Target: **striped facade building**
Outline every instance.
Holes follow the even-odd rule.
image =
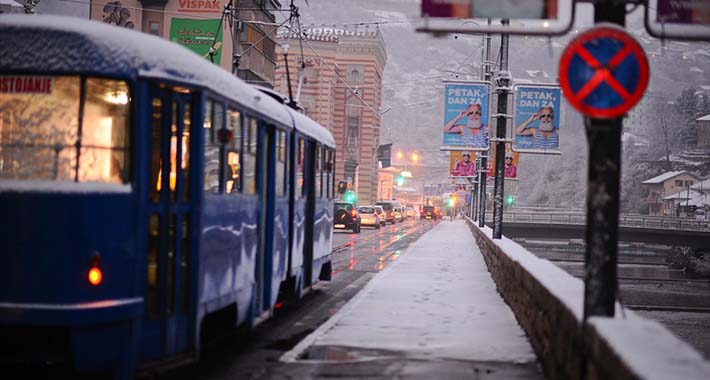
[[[335,179],[350,181],[358,195],[358,204],[371,204],[377,201],[377,173],[378,151],[381,122],[382,78],[387,59],[385,43],[379,28],[340,29],[312,26],[303,30],[304,38],[301,42],[296,34],[285,32],[279,34],[277,52],[279,62],[275,78],[275,89],[287,96],[288,90],[283,52],[283,45],[289,45],[287,57],[293,95],[305,109],[308,115],[333,133],[337,146]]]

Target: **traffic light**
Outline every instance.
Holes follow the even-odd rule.
[[[346,192],[347,188],[347,182],[345,181],[339,181],[337,187],[337,191],[339,194],[343,194]]]
[[[452,195],[449,199],[449,205],[450,207],[454,207],[455,206],[457,201],[457,197],[454,195]]]
[[[355,192],[351,191],[347,191],[344,195],[344,201],[348,203],[355,203],[357,200],[357,196]]]
[[[506,199],[506,203],[509,205],[513,205],[515,201],[514,196],[512,195],[508,195]]]
[[[401,187],[402,186],[403,186],[405,181],[404,177],[400,175],[401,176],[397,177],[396,182],[397,186]]]

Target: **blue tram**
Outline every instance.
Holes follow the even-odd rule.
[[[333,213],[335,144],[332,135],[323,127],[188,50],[159,38],[99,23],[70,18],[0,15],[0,214],[3,219],[0,238],[0,365],[24,368],[54,368],[103,377],[128,378],[141,368],[196,358],[204,333],[242,324],[252,327],[270,315],[280,295],[296,299],[318,279],[329,280]]]

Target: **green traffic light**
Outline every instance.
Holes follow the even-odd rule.
[[[514,202],[514,197],[513,195],[509,195],[506,200],[506,201],[508,205],[512,205]]]
[[[396,182],[397,186],[403,186],[405,181],[403,177],[402,176],[398,176],[400,177],[397,177]]]
[[[449,207],[454,207],[455,204],[455,200],[452,198],[450,198],[448,202],[449,203]]]
[[[354,203],[357,199],[356,193],[349,191],[350,192],[346,192],[344,196],[344,201],[350,203]]]

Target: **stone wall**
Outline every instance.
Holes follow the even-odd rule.
[[[584,346],[587,352],[586,379],[710,379],[710,364],[695,350],[677,338],[657,322],[644,319],[631,311],[623,310],[618,302],[614,318],[593,317],[588,320],[586,337],[582,335],[582,315],[583,283],[547,261],[538,258],[507,238],[492,240],[490,228],[481,228],[468,220],[469,225],[499,292],[510,307],[528,336],[548,379],[581,379]]]

